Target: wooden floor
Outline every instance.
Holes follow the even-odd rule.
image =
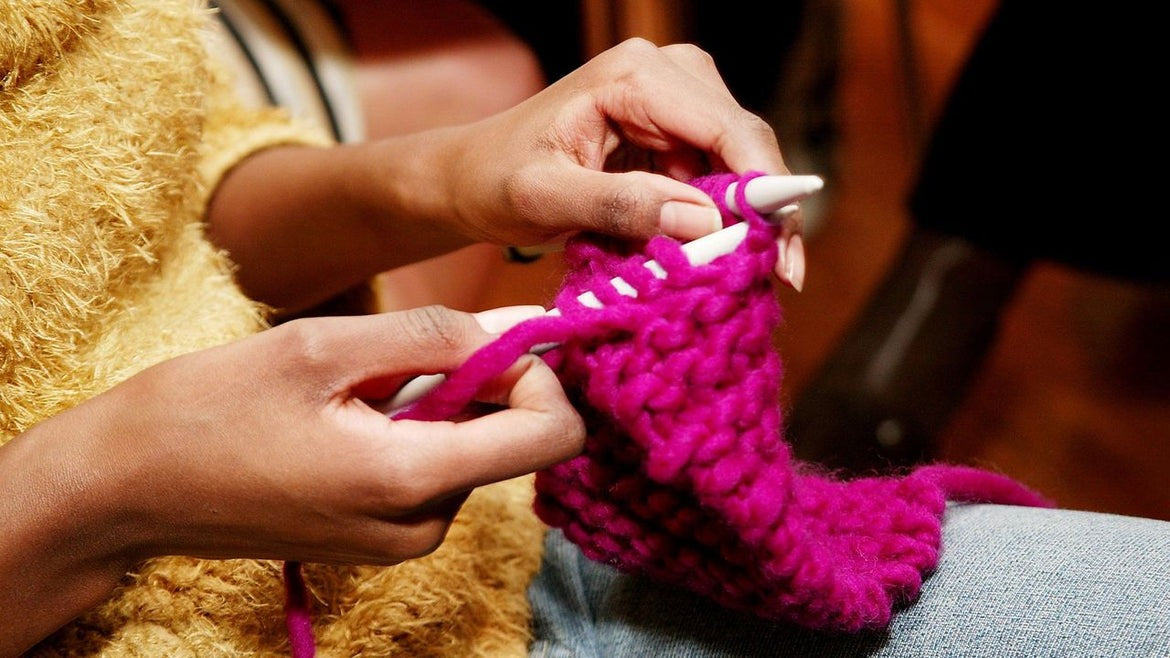
[[[1002,335],[969,398],[945,436],[945,459],[992,467],[1025,481],[1066,507],[1170,519],[1170,292],[1144,290],[1051,265],[1041,265],[1031,274],[1004,319]],[[853,0],[845,2],[833,172],[807,245],[809,265],[805,292],[779,291],[787,320],[777,340],[786,366],[785,401],[793,399],[851,320],[893,257],[908,224],[903,201],[917,158],[900,60],[894,6],[889,0]],[[993,4],[989,1],[920,0],[909,4],[926,121],[932,115]],[[499,290],[487,292],[487,303],[547,302],[557,282],[557,262],[555,258],[503,274]],[[520,294],[507,282],[521,278],[528,282]]]

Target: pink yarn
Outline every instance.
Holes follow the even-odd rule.
[[[295,658],[313,658],[316,652],[312,629],[312,620],[308,592],[304,582],[300,563],[291,561],[284,564],[283,575],[286,587],[286,600],[285,609],[286,625],[290,641],[290,653]]]
[[[473,399],[478,389],[537,344],[562,344],[546,355],[586,423],[588,439],[582,455],[537,473],[535,509],[544,522],[559,529],[591,559],[689,589],[726,606],[816,629],[850,631],[885,627],[898,606],[914,599],[939,558],[942,516],[947,499],[1048,507],[1048,501],[1005,476],[968,467],[931,464],[903,474],[842,481],[793,460],[784,438],[779,402],[782,367],[772,337],[782,318],[772,281],[777,228],[749,210],[747,239],[732,253],[703,266],[691,266],[675,240],[660,236],[640,245],[594,235],[581,235],[566,246],[567,275],[555,303],[562,313],[525,321],[479,351],[432,392],[396,417],[435,420],[453,417]],[[693,182],[716,200],[727,223],[739,221],[721,201],[729,184],[759,175],[716,174]],[[636,299],[621,295],[607,282],[619,275],[637,291]],[[601,309],[584,307],[576,296],[592,290],[605,306]],[[668,274],[658,280],[642,263],[654,258]],[[739,185],[738,207],[748,208]]]

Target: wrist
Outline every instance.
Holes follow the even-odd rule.
[[[0,509],[0,594],[15,614],[0,620],[0,655],[23,650],[105,599],[132,565],[130,536],[124,524],[115,522],[113,498],[108,489],[109,479],[100,473],[101,468],[85,457],[87,450],[78,448],[78,435],[70,433],[60,416],[35,427],[0,448],[0,496],[5,502]]]
[[[372,165],[359,168],[377,191],[372,197],[379,204],[365,215],[380,224],[377,232],[385,238],[387,246],[399,259],[392,266],[407,264],[459,249],[479,240],[481,236],[473,235],[462,204],[470,195],[471,190],[459,188],[459,127],[435,129],[380,141],[368,145]]]
[[[72,422],[85,412],[79,408],[65,412],[30,429],[3,448],[0,463],[5,500],[16,502],[7,508],[13,528],[21,528],[19,536],[30,545],[43,549],[44,554],[79,565],[109,565],[112,570],[123,570],[134,561],[133,551],[139,532],[131,523],[121,501],[127,499],[125,478],[118,471],[113,456],[99,454],[94,436],[99,431],[92,423],[75,429]]]

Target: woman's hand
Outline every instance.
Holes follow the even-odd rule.
[[[465,136],[458,140],[456,164],[449,168],[455,181],[451,187],[452,215],[464,220],[463,232],[479,240],[525,245],[557,240],[564,233],[585,229],[621,236],[642,237],[662,233],[688,241],[721,228],[720,217],[710,198],[683,182],[714,170],[741,172],[757,170],[778,174],[788,173],[771,126],[736,103],[708,54],[691,45],[658,46],[635,38],[606,51],[547,89],[509,111],[465,127]],[[785,220],[777,276],[799,289],[805,275],[799,211]]]
[[[660,232],[688,240],[719,229],[719,215],[709,197],[682,182],[716,169],[730,171],[761,170],[770,173],[787,173],[773,132],[766,122],[738,105],[720,77],[710,56],[693,45],[675,45],[659,48],[642,39],[631,39],[605,52],[529,100],[504,113],[466,127],[469,137],[460,141],[461,157],[452,169],[459,190],[475,192],[456,196],[456,209],[474,237],[523,245],[552,239],[561,233],[586,229],[622,236],[647,237]]]
[[[240,163],[218,187],[208,211],[210,235],[233,256],[243,288],[256,298],[286,309],[302,308],[389,269],[416,262],[477,242],[530,245],[559,240],[575,231],[590,230],[637,239],[663,233],[688,241],[720,227],[713,201],[684,181],[715,170],[788,174],[770,125],[735,102],[708,54],[689,44],[659,47],[638,38],[617,45],[510,110],[474,123],[425,131],[364,144],[323,149],[294,147],[269,149]],[[805,271],[799,212],[785,221],[777,270],[780,279],[799,288]]]
[[[536,357],[525,357],[484,391],[485,401],[503,405],[499,411],[457,422],[392,421],[367,403],[391,395],[405,379],[422,373],[450,371],[493,336],[470,315],[433,307],[403,313],[299,320],[228,345],[173,359],[148,369],[90,401],[34,427],[0,450],[0,494],[12,504],[0,512],[5,532],[0,539],[0,592],[10,604],[35,613],[32,622],[22,615],[0,622],[0,637],[40,638],[103,598],[128,566],[147,557],[174,554],[219,558],[248,557],[340,563],[389,564],[426,554],[441,542],[456,511],[473,487],[528,473],[573,456],[581,449],[584,429],[551,370]],[[481,314],[482,323],[497,331],[543,309],[523,308]]]

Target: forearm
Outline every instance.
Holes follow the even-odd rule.
[[[384,271],[457,249],[471,242],[456,227],[444,170],[452,141],[445,129],[366,144],[323,148],[282,146],[260,152],[239,163],[223,180],[213,196],[207,215],[210,238],[228,251],[239,268],[237,275],[242,288],[255,298],[287,311],[312,305]]]
[[[51,429],[37,427],[0,448],[0,496],[6,503],[0,507],[0,594],[8,612],[0,616],[0,656],[16,655],[108,597],[130,564],[123,557],[124,528],[110,520],[105,469],[85,457],[84,451],[62,445],[59,437],[50,436]]]
[[[211,234],[240,264],[239,281],[252,296],[287,311],[313,304],[385,270],[486,240],[504,244],[541,244],[585,229],[640,240],[664,232],[681,239],[693,239],[716,229],[720,219],[711,198],[684,181],[714,168],[741,171],[786,172],[773,132],[762,119],[740,108],[721,83],[708,57],[691,48],[660,49],[643,40],[629,40],[514,107],[475,122],[363,144],[326,149],[274,148],[244,160],[221,182],[207,215]]]

